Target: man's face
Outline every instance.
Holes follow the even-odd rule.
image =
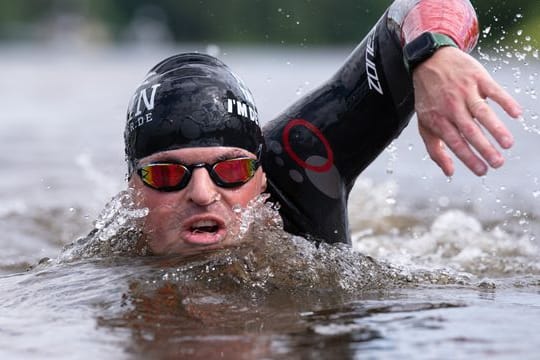
[[[241,186],[232,188],[224,188],[216,185],[205,168],[195,168],[186,187],[179,191],[163,192],[151,188],[145,185],[137,174],[133,174],[129,182],[130,187],[134,190],[136,201],[139,206],[149,208],[149,213],[143,225],[143,234],[152,252],[156,254],[189,253],[233,244],[237,239],[239,231],[239,214],[233,211],[233,206],[238,205],[243,207],[266,189],[266,177],[260,166],[251,180]],[[159,152],[139,160],[140,165],[158,162],[178,162],[186,165],[204,163],[212,164],[219,160],[246,157],[256,158],[255,155],[243,149],[231,147],[198,147]]]

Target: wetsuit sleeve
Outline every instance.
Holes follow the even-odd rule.
[[[344,64],[330,80],[291,106],[283,113],[264,127],[266,150],[263,157],[263,166],[268,176],[268,188],[273,200],[280,204],[280,210],[287,231],[317,240],[329,242],[349,242],[347,211],[347,198],[357,177],[406,126],[414,110],[414,95],[412,81],[404,65],[402,50],[403,44],[427,30],[437,31],[452,36],[463,50],[474,46],[477,24],[473,9],[467,0],[404,0],[395,1],[371,31],[346,60]],[[452,9],[447,14],[444,9]]]

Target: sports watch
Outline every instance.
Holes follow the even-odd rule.
[[[439,48],[447,46],[458,47],[454,41],[450,37],[443,34],[432,32],[425,32],[407,44],[403,49],[403,53],[405,65],[409,72],[410,73],[420,64],[431,57]]]

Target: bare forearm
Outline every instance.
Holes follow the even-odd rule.
[[[476,44],[479,32],[478,21],[475,11],[468,0],[397,0],[390,6],[388,14],[388,19],[403,44],[410,42],[423,33],[427,31],[441,33],[451,37],[456,43],[460,49],[468,52],[472,50]]]

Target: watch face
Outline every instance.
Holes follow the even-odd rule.
[[[424,33],[404,47],[404,55],[409,64],[413,64],[421,61],[431,56],[436,49],[437,45],[431,33]]]

